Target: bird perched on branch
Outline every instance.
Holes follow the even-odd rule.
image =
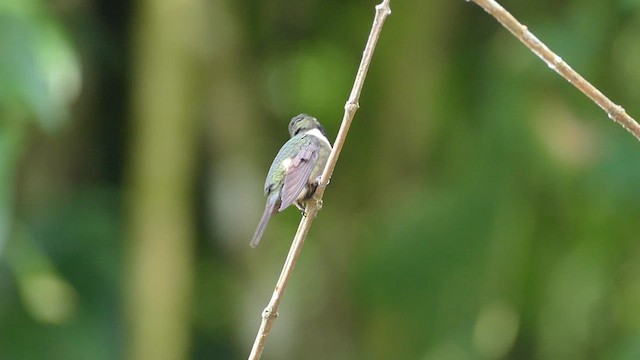
[[[261,238],[272,215],[282,211],[294,203],[303,212],[307,201],[313,197],[323,170],[327,161],[332,148],[324,129],[317,119],[307,114],[301,114],[293,117],[289,124],[289,131],[291,138],[281,147],[270,168],[265,182],[264,189],[267,200],[264,212],[250,244],[253,248],[258,245]]]

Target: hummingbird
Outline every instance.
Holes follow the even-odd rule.
[[[332,148],[326,135],[326,131],[316,118],[307,114],[299,114],[291,119],[288,128],[291,138],[283,145],[277,154],[269,170],[265,181],[264,192],[267,199],[264,212],[252,238],[250,245],[255,248],[259,243],[269,221],[272,216],[293,204],[304,212],[306,202],[313,197]]]

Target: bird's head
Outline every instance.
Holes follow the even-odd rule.
[[[318,129],[326,138],[326,131],[316,118],[307,114],[300,114],[294,117],[293,117],[289,124],[289,132],[292,137],[299,134],[303,134],[309,130]]]

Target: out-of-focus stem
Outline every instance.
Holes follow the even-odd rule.
[[[547,64],[549,68],[553,69],[575,87],[587,96],[607,113],[608,117],[618,123],[639,140],[640,140],[640,124],[630,116],[626,112],[623,107],[614,103],[600,91],[569,66],[563,59],[552,51],[512,15],[494,0],[470,0],[477,4],[490,14],[533,52]]]

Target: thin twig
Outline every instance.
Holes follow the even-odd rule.
[[[615,121],[623,127],[640,141],[640,125],[633,118],[629,116],[621,106],[614,103],[601,92],[574,70],[559,56],[553,52],[541,41],[513,16],[494,0],[471,0],[482,8],[496,19],[507,29],[533,52],[547,64],[550,68],[554,70],[593,101],[607,113],[609,118]]]
[[[343,146],[353,118],[359,106],[358,102],[372,57],[383,25],[386,18],[391,12],[388,0],[384,0],[375,7],[376,13],[373,24],[354,83],[350,96],[345,105],[345,110],[340,128],[333,147],[321,177],[319,185],[314,196],[313,201],[309,201],[306,207],[306,214],[301,221],[272,296],[267,306],[262,313],[262,321],[248,359],[253,360],[260,359],[265,346],[266,341],[274,322],[278,315],[278,309],[284,292],[294,269],[302,247],[311,225],[322,205],[322,198]]]

